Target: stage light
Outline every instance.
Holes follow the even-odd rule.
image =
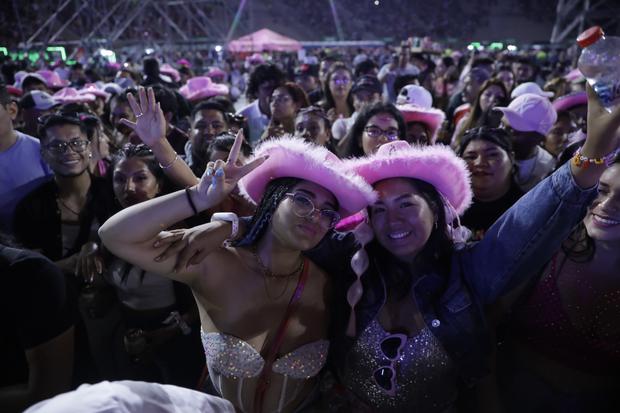
[[[64,47],[60,46],[49,46],[51,47],[47,47],[46,51],[49,52],[56,52],[60,53],[61,57],[61,58],[64,62],[66,59],[66,51]]]
[[[216,45],[214,48],[217,53],[220,53],[222,50],[223,49],[221,45]]]
[[[507,48],[507,50],[513,52],[518,50],[516,49],[518,49],[516,45],[508,45]]]
[[[154,53],[154,49],[152,48],[146,48],[145,51],[146,54],[149,55],[153,53]]]
[[[379,6],[380,4],[379,0],[375,0],[374,3],[375,6]]]

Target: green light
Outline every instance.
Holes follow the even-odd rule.
[[[71,59],[69,60],[68,61],[67,59],[66,64],[70,66],[75,64],[76,62],[75,60]]]
[[[58,52],[61,54],[61,58],[64,62],[66,59],[66,51],[64,47],[60,46],[55,46],[51,47],[47,47],[46,51],[51,52]]]
[[[2,53],[6,56],[8,56],[9,55],[8,50],[8,49],[4,47],[0,47],[0,53]]]
[[[494,42],[489,45],[489,47],[490,49],[495,50],[501,50],[504,48],[504,44],[501,42]]]
[[[36,61],[40,58],[40,54],[37,52],[30,52],[28,55],[29,60],[33,63],[38,62]]]

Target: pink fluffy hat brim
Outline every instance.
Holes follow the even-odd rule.
[[[396,106],[401,113],[406,123],[413,122],[419,122],[428,126],[431,133],[431,143],[434,144],[437,138],[438,131],[445,119],[445,113],[439,109],[431,108],[425,108],[410,104],[405,104]]]
[[[421,146],[412,146],[404,141],[396,141],[381,146],[375,154],[367,157],[345,161],[346,166],[359,175],[368,183],[372,185],[382,180],[392,178],[415,178],[429,183],[437,189],[460,215],[469,207],[472,201],[470,174],[465,162],[461,158],[457,157],[449,147],[443,145]]]
[[[586,92],[575,92],[570,94],[559,97],[551,103],[557,113],[558,112],[566,111],[578,106],[583,105],[587,105],[587,96]]]
[[[239,181],[239,187],[241,194],[254,203],[259,203],[270,181],[280,178],[289,177],[298,178],[318,184],[332,193],[338,201],[340,214],[344,217],[351,215],[363,209],[376,201],[376,194],[370,185],[358,176],[346,169],[345,164],[332,153],[326,149],[298,138],[284,137],[262,142],[255,150],[252,159],[269,154],[269,158],[261,165]]]

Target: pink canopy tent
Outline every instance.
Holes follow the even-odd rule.
[[[296,40],[287,37],[266,28],[229,42],[228,49],[232,52],[251,52],[274,51],[296,51],[302,48],[301,44]]]

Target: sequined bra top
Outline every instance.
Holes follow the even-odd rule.
[[[264,358],[251,345],[237,337],[222,333],[206,333],[201,330],[201,336],[206,356],[206,360],[212,383],[221,396],[228,398],[235,405],[236,411],[245,413],[249,411],[247,399],[244,395],[245,379],[258,379],[265,364]],[[298,386],[299,382],[289,384],[289,379],[307,380],[317,375],[325,364],[329,346],[329,340],[319,340],[304,345],[276,359],[272,365],[272,371],[283,376],[283,383],[280,389],[277,407],[275,413],[283,411],[286,406],[298,397],[303,386]],[[235,388],[233,392],[227,391],[225,396],[225,386],[221,377],[225,377],[234,383]]]
[[[258,377],[265,363],[262,355],[246,342],[236,337],[222,333],[201,333],[202,340],[209,369],[230,378],[251,378]],[[324,340],[319,340],[304,345],[289,353],[275,360],[272,368],[273,372],[297,379],[308,379],[315,376],[319,373],[326,361],[330,341]]]
[[[452,412],[458,395],[458,377],[455,365],[439,341],[432,333],[428,327],[423,328],[417,335],[407,338],[400,355],[392,364],[395,374],[394,383],[396,390],[393,395],[386,394],[373,377],[373,373],[383,366],[391,364],[382,352],[380,342],[391,334],[384,330],[375,317],[358,338],[347,358],[343,375],[343,384],[365,404],[374,411],[385,412],[423,412],[427,413]]]

